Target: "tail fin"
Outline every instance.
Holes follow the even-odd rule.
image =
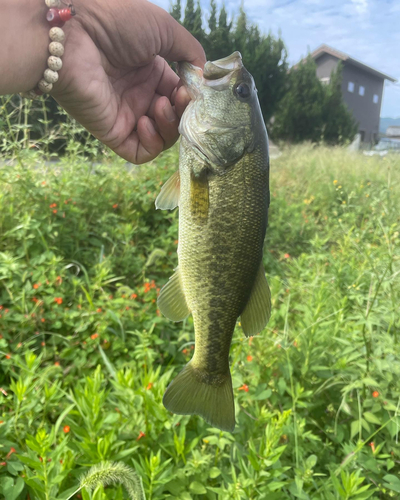
[[[233,432],[235,425],[235,414],[232,384],[230,372],[227,373],[226,378],[221,384],[217,385],[208,384],[203,381],[192,365],[189,362],[185,367],[167,388],[163,398],[163,404],[170,411],[176,414],[189,415],[196,414],[204,418],[209,424],[222,430]]]

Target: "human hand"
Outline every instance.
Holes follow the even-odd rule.
[[[171,147],[178,138],[179,119],[190,99],[184,87],[177,90],[179,79],[166,61],[188,61],[202,68],[205,62],[204,52],[198,41],[165,11],[145,0],[73,0],[77,15],[63,27],[67,37],[60,76],[51,93],[62,107],[97,138],[126,160],[138,164],[154,159],[162,150]]]

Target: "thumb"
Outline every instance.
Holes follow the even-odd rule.
[[[160,56],[171,62],[187,61],[196,66],[203,68],[206,61],[204,49],[198,40],[169,14],[161,8],[154,6],[162,12],[162,26],[160,26],[161,46],[159,53]]]

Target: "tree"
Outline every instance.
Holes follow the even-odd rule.
[[[338,67],[331,75],[330,83],[326,88],[326,96],[324,110],[324,128],[323,135],[324,141],[330,144],[341,144],[353,140],[358,128],[354,118],[344,102],[341,89],[342,79],[342,66],[340,62]]]
[[[324,117],[325,92],[322,84],[316,76],[316,64],[309,54],[306,60],[302,62],[295,68],[290,71],[287,91],[280,103],[278,107],[272,129],[272,136],[294,142],[298,142],[306,140],[317,142],[321,140],[323,133]]]
[[[181,22],[182,9],[181,8],[181,0],[176,0],[176,1],[171,7],[170,13],[173,18],[179,22]]]
[[[210,34],[216,32],[217,28],[217,7],[216,2],[215,0],[211,0],[210,5],[210,11],[211,9],[210,16],[208,21],[208,25],[210,32]]]
[[[283,41],[279,35],[278,39],[271,34],[267,36],[261,34],[257,25],[249,24],[246,14],[243,8],[241,7],[234,31],[232,35],[233,41],[233,50],[239,50],[242,55],[244,64],[254,78],[258,92],[260,104],[263,114],[265,120],[268,121],[271,117],[276,109],[277,105],[283,96],[285,91],[288,67],[287,62],[287,52]]]
[[[195,25],[195,15],[194,0],[187,0],[185,8],[184,15],[183,25],[189,32],[193,34],[193,30]]]

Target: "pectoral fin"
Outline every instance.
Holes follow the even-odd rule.
[[[162,187],[160,192],[155,201],[156,209],[160,209],[171,210],[178,206],[179,202],[180,194],[180,178],[179,171],[176,171],[166,182]]]
[[[191,174],[190,201],[191,213],[194,221],[200,224],[204,224],[208,221],[209,201],[209,196],[208,173],[206,169],[203,169],[201,173],[197,175],[193,173]]]
[[[265,275],[263,264],[261,262],[251,294],[247,304],[241,316],[241,326],[246,336],[251,336],[260,332],[267,325],[271,312],[271,296],[269,287]]]
[[[166,317],[175,322],[183,321],[190,313],[182,287],[181,282],[179,268],[178,268],[170,279],[161,290],[158,300],[158,306],[160,310]]]

